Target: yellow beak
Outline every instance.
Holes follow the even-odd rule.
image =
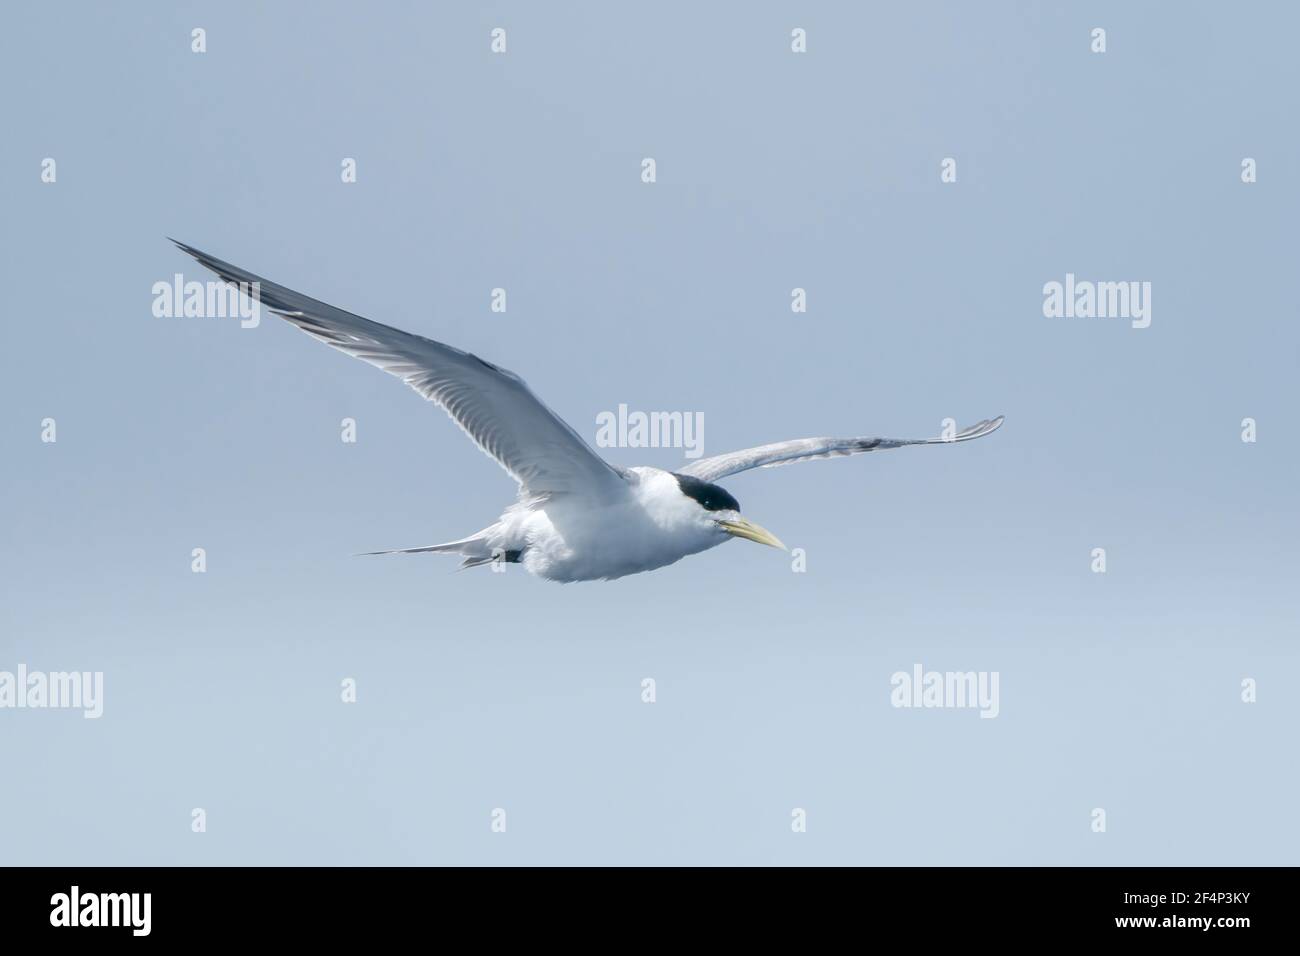
[[[758,525],[743,518],[732,521],[727,519],[716,522],[723,530],[732,535],[783,550],[788,550],[784,544],[772,533]]]

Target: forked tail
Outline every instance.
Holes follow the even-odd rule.
[[[494,554],[487,542],[488,528],[474,535],[455,541],[427,546],[403,549],[395,549],[360,553],[358,556],[397,554],[440,553],[460,554],[466,557],[461,568],[475,566],[493,561]]]

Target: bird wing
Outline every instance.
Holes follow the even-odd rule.
[[[948,438],[910,439],[872,438],[806,438],[768,444],[695,461],[679,469],[679,473],[698,478],[705,481],[715,481],[726,476],[758,467],[771,467],[814,459],[853,455],[865,452],[914,445],[941,444],[971,440],[991,433],[1000,427],[1004,419],[1000,416],[994,419],[985,420]]]
[[[543,404],[519,376],[462,350],[357,316],[264,279],[173,239],[177,246],[230,284],[258,283],[258,300],[272,311],[324,343],[397,376],[427,399],[441,406],[482,450],[495,459],[519,482],[522,494],[576,492],[604,498],[626,486],[624,475],[595,453],[570,426]]]

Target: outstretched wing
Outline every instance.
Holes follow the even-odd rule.
[[[759,467],[770,467],[814,459],[853,455],[865,452],[913,445],[942,444],[971,440],[991,433],[1000,427],[1004,419],[1000,416],[994,419],[982,421],[950,438],[908,439],[874,438],[807,438],[769,444],[694,461],[679,469],[679,473],[695,477],[705,481],[714,481],[732,474]]]
[[[621,491],[626,484],[621,472],[602,459],[571,428],[536,397],[519,376],[464,351],[357,316],[284,287],[172,239],[179,248],[231,284],[258,284],[258,300],[273,312],[324,343],[397,376],[427,399],[441,406],[483,451],[495,459],[521,484],[521,494],[578,493],[600,498]]]

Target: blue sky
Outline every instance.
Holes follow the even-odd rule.
[[[0,709],[0,817],[16,822],[0,853],[6,863],[683,863],[1208,864],[1295,862],[1296,595],[1294,222],[1297,203],[1295,12],[1282,6],[946,4],[822,7],[666,3],[618,12],[597,4],[353,5],[176,4],[127,14],[88,4],[28,5],[10,12],[0,62],[11,97],[1,162],[11,342],[0,359],[6,546],[0,550],[0,670],[103,671],[104,714]],[[779,552],[735,542],[654,573],[605,584],[557,586],[511,570],[456,573],[451,558],[361,559],[354,552],[448,541],[489,524],[514,495],[513,483],[439,412],[393,380],[267,316],[260,325],[152,316],[152,283],[199,275],[168,234],[340,307],[459,346],[516,371],[590,442],[602,411],[681,410],[704,415],[706,454],[807,434],[920,436],[1005,413],[1005,428],[982,441],[751,472],[722,482],[751,516],[807,556],[802,574]],[[1044,317],[1042,287],[1066,277],[1152,283],[1152,322]],[[891,674],[925,669],[999,673],[1000,713],[891,707]],[[618,464],[678,465],[674,449],[606,449]],[[507,30],[508,53],[490,52],[492,28]],[[808,53],[790,52],[792,28],[807,30]],[[957,182],[939,182],[944,157],[957,159]],[[1106,53],[1089,51],[1092,28],[1107,30]],[[807,290],[808,312],[791,312],[791,289]],[[488,308],[496,287],[509,290],[505,314]],[[356,444],[338,438],[345,417],[357,420]]]

